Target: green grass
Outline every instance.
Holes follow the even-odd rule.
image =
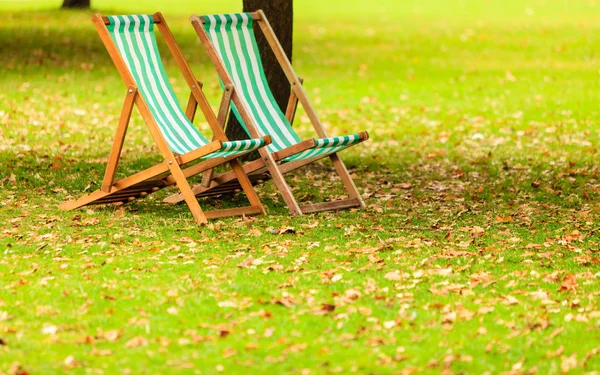
[[[56,205],[99,186],[125,89],[91,24],[89,12],[55,10],[61,1],[0,2],[0,339],[0,373],[53,373],[114,374],[205,373],[522,374],[597,373],[600,368],[600,130],[598,104],[600,100],[600,4],[594,1],[356,1],[335,2],[297,1],[295,10],[293,62],[331,135],[368,130],[372,139],[342,154],[369,208],[291,218],[271,182],[257,189],[269,213],[263,217],[214,221],[207,227],[196,227],[186,207],[161,204],[169,190],[119,208],[97,207],[70,212],[60,212]],[[215,108],[220,96],[217,78],[187,19],[190,14],[239,11],[240,1],[93,1],[93,6],[104,14],[161,11]],[[344,194],[328,162],[318,164],[289,176],[298,196],[310,201],[339,198]],[[161,159],[137,113],[127,137],[120,175],[137,171]],[[189,94],[172,58],[165,52],[167,68],[182,103]],[[200,202],[209,209],[245,203],[244,196]],[[313,136],[306,116],[299,112],[296,127],[303,136]],[[209,136],[207,123],[200,119],[196,124]]]

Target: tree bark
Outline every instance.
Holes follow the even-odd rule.
[[[63,3],[61,8],[90,8],[90,0],[63,0]]]
[[[290,61],[292,60],[293,9],[293,0],[243,0],[243,12],[252,12],[262,9]],[[288,81],[258,25],[254,25],[254,29],[263,65],[268,82],[274,96],[282,111],[285,111],[290,93],[290,86]],[[226,131],[227,136],[231,140],[247,139],[248,136],[239,123],[233,113],[230,113]]]

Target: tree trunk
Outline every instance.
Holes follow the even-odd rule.
[[[63,0],[62,8],[90,8],[90,0]]]
[[[292,60],[293,7],[293,0],[243,0],[243,12],[252,12],[262,9],[290,61]],[[274,96],[282,111],[285,111],[290,93],[290,86],[288,81],[258,25],[254,25],[254,29],[260,53],[268,83]],[[226,131],[227,136],[231,140],[247,139],[248,136],[239,123],[233,113],[230,113]]]

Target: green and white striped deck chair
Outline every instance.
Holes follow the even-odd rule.
[[[87,205],[107,203],[125,203],[171,185],[177,185],[197,222],[204,223],[210,218],[247,214],[264,214],[264,209],[240,163],[236,158],[269,144],[269,136],[239,141],[228,141],[200,88],[199,82],[194,78],[161,14],[157,13],[153,15],[136,15],[103,17],[97,14],[92,19],[101,38],[127,87],[125,101],[101,189],[77,200],[64,203],[61,209],[72,209]],[[188,183],[187,178],[215,167],[228,162],[250,202],[250,206],[245,207],[203,212]],[[126,178],[115,180],[114,177],[133,106],[138,108],[164,159],[162,163]],[[155,29],[160,31],[191,89],[191,93],[186,114],[182,111],[165,71],[156,42]],[[201,135],[192,122],[197,106],[199,106],[212,129],[215,139],[211,142]]]
[[[271,29],[263,12],[259,11],[254,13],[247,13],[212,15],[200,17],[192,16],[191,21],[203,44],[217,69],[221,82],[225,87],[235,91],[232,95],[232,111],[249,135],[253,137],[271,135],[272,143],[262,152],[263,160],[268,157],[272,161],[264,166],[273,177],[292,213],[296,214],[351,207],[364,207],[364,203],[337,152],[369,139],[367,132],[335,137],[328,137],[305,93],[300,81]],[[341,201],[312,204],[300,207],[293,197],[286,183],[274,172],[275,168],[284,173],[313,161],[327,156],[331,158],[341,179],[348,191],[349,198]],[[259,25],[264,34],[288,79],[292,89],[290,100],[285,114],[281,110],[270,89],[264,72],[253,28],[254,22]],[[291,126],[298,99],[300,101],[320,138],[303,140],[297,134]],[[201,191],[202,187],[193,187],[194,192]]]

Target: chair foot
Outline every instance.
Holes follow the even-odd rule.
[[[337,210],[341,209],[358,207],[362,208],[361,201],[356,198],[349,198],[351,199],[337,200],[339,201],[317,203],[305,205],[300,207],[302,213],[305,214],[318,212],[332,210]]]
[[[256,206],[248,206],[244,207],[234,208],[228,209],[209,211],[204,213],[208,219],[212,219],[231,216],[252,215],[259,215],[263,214],[263,208]]]

